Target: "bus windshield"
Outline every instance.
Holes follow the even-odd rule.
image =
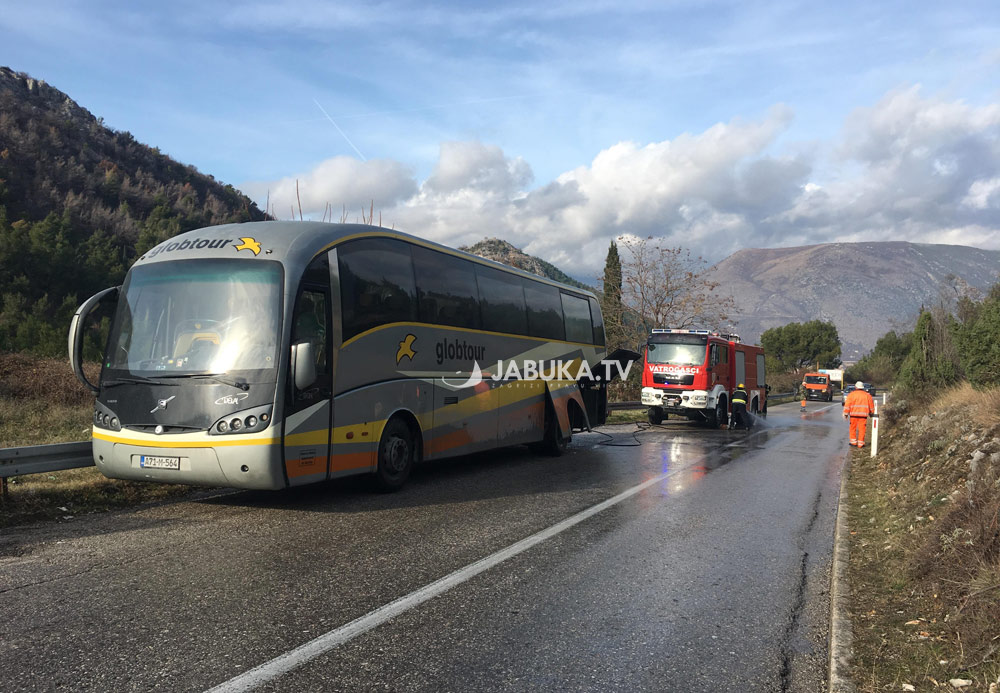
[[[649,341],[646,358],[648,363],[657,364],[684,365],[702,365],[705,360],[707,339],[703,337],[686,335],[657,335]]]
[[[234,373],[258,379],[275,369],[280,322],[282,271],[279,263],[270,261],[200,259],[157,263],[135,267],[125,282],[111,328],[105,365],[104,378],[127,375],[153,377]]]

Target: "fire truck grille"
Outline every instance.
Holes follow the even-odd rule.
[[[679,385],[689,386],[693,384],[694,376],[692,375],[676,376],[671,376],[660,374],[653,374],[653,382],[656,384]]]

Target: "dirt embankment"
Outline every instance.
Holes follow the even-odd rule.
[[[860,690],[932,690],[940,686],[951,690],[986,691],[1000,686],[1000,425],[1000,390],[980,392],[965,385],[948,391],[926,406],[911,406],[901,401],[883,409],[878,458],[872,459],[867,448],[853,453],[850,510],[851,540],[851,585],[854,598],[855,678]]]

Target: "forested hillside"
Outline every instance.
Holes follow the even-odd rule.
[[[23,351],[52,356],[64,355],[69,320],[79,303],[98,290],[120,282],[132,261],[148,248],[179,233],[210,224],[265,219],[265,215],[242,193],[137,141],[127,132],[113,131],[62,92],[28,76],[0,66],[0,352]]]

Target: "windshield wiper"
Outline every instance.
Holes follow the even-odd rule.
[[[235,380],[224,377],[224,374],[173,374],[162,377],[169,378],[210,379],[220,383],[225,384],[240,389],[244,391],[248,391],[250,387],[249,383],[242,379]]]
[[[141,376],[125,376],[112,378],[102,383],[102,387],[110,388],[125,384],[149,384],[167,386],[176,386],[178,383],[165,383],[149,378]]]

